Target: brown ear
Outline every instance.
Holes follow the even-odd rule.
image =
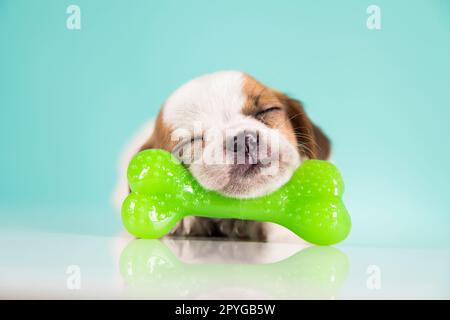
[[[152,131],[150,136],[140,148],[139,151],[156,148],[165,150],[170,151],[173,146],[173,142],[170,139],[170,133],[169,129],[163,122],[162,112],[163,108],[162,107],[157,117]]]
[[[152,149],[154,148],[153,144],[154,146],[153,140],[153,136],[152,136],[146,140],[144,144],[140,147],[138,151],[140,152],[141,151],[148,149]]]
[[[329,140],[319,127],[313,124],[307,115],[301,102],[283,95],[285,99],[282,99],[283,104],[287,107],[287,115],[295,133],[300,152],[304,154],[311,159],[319,159],[324,160],[328,159],[331,151],[331,145]]]

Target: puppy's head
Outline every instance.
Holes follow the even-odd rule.
[[[211,74],[193,79],[174,92],[164,104],[158,116],[153,134],[142,149],[159,148],[169,151],[182,160],[203,187],[233,197],[247,198],[259,196],[272,192],[288,181],[295,170],[303,160],[311,158],[326,159],[329,153],[329,141],[317,127],[308,118],[300,102],[266,86],[246,74],[235,71],[226,71]]]

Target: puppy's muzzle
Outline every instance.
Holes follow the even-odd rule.
[[[259,142],[259,133],[256,131],[242,131],[237,134],[228,138],[226,144],[226,152],[232,154],[234,159],[234,164],[240,165],[241,164],[257,164],[259,159],[258,160]]]

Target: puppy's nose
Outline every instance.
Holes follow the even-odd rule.
[[[239,155],[245,156],[245,158],[249,158],[256,159],[258,151],[258,132],[251,132],[243,131],[232,137],[229,137],[233,140],[227,143],[227,150],[231,152],[235,153]]]

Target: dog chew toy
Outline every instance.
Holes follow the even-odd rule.
[[[342,201],[343,181],[338,169],[331,163],[318,160],[308,160],[303,162],[286,184],[273,193],[260,197],[248,199],[237,199],[224,196],[214,191],[205,190],[182,164],[169,152],[157,149],[143,150],[130,161],[127,174],[131,192],[122,204],[122,219],[125,227],[133,235],[139,238],[160,238],[169,232],[184,216],[191,215],[218,218],[228,218],[254,220],[277,223],[289,229],[308,242],[320,245],[331,245],[344,240],[350,231],[351,223],[349,215]]]

